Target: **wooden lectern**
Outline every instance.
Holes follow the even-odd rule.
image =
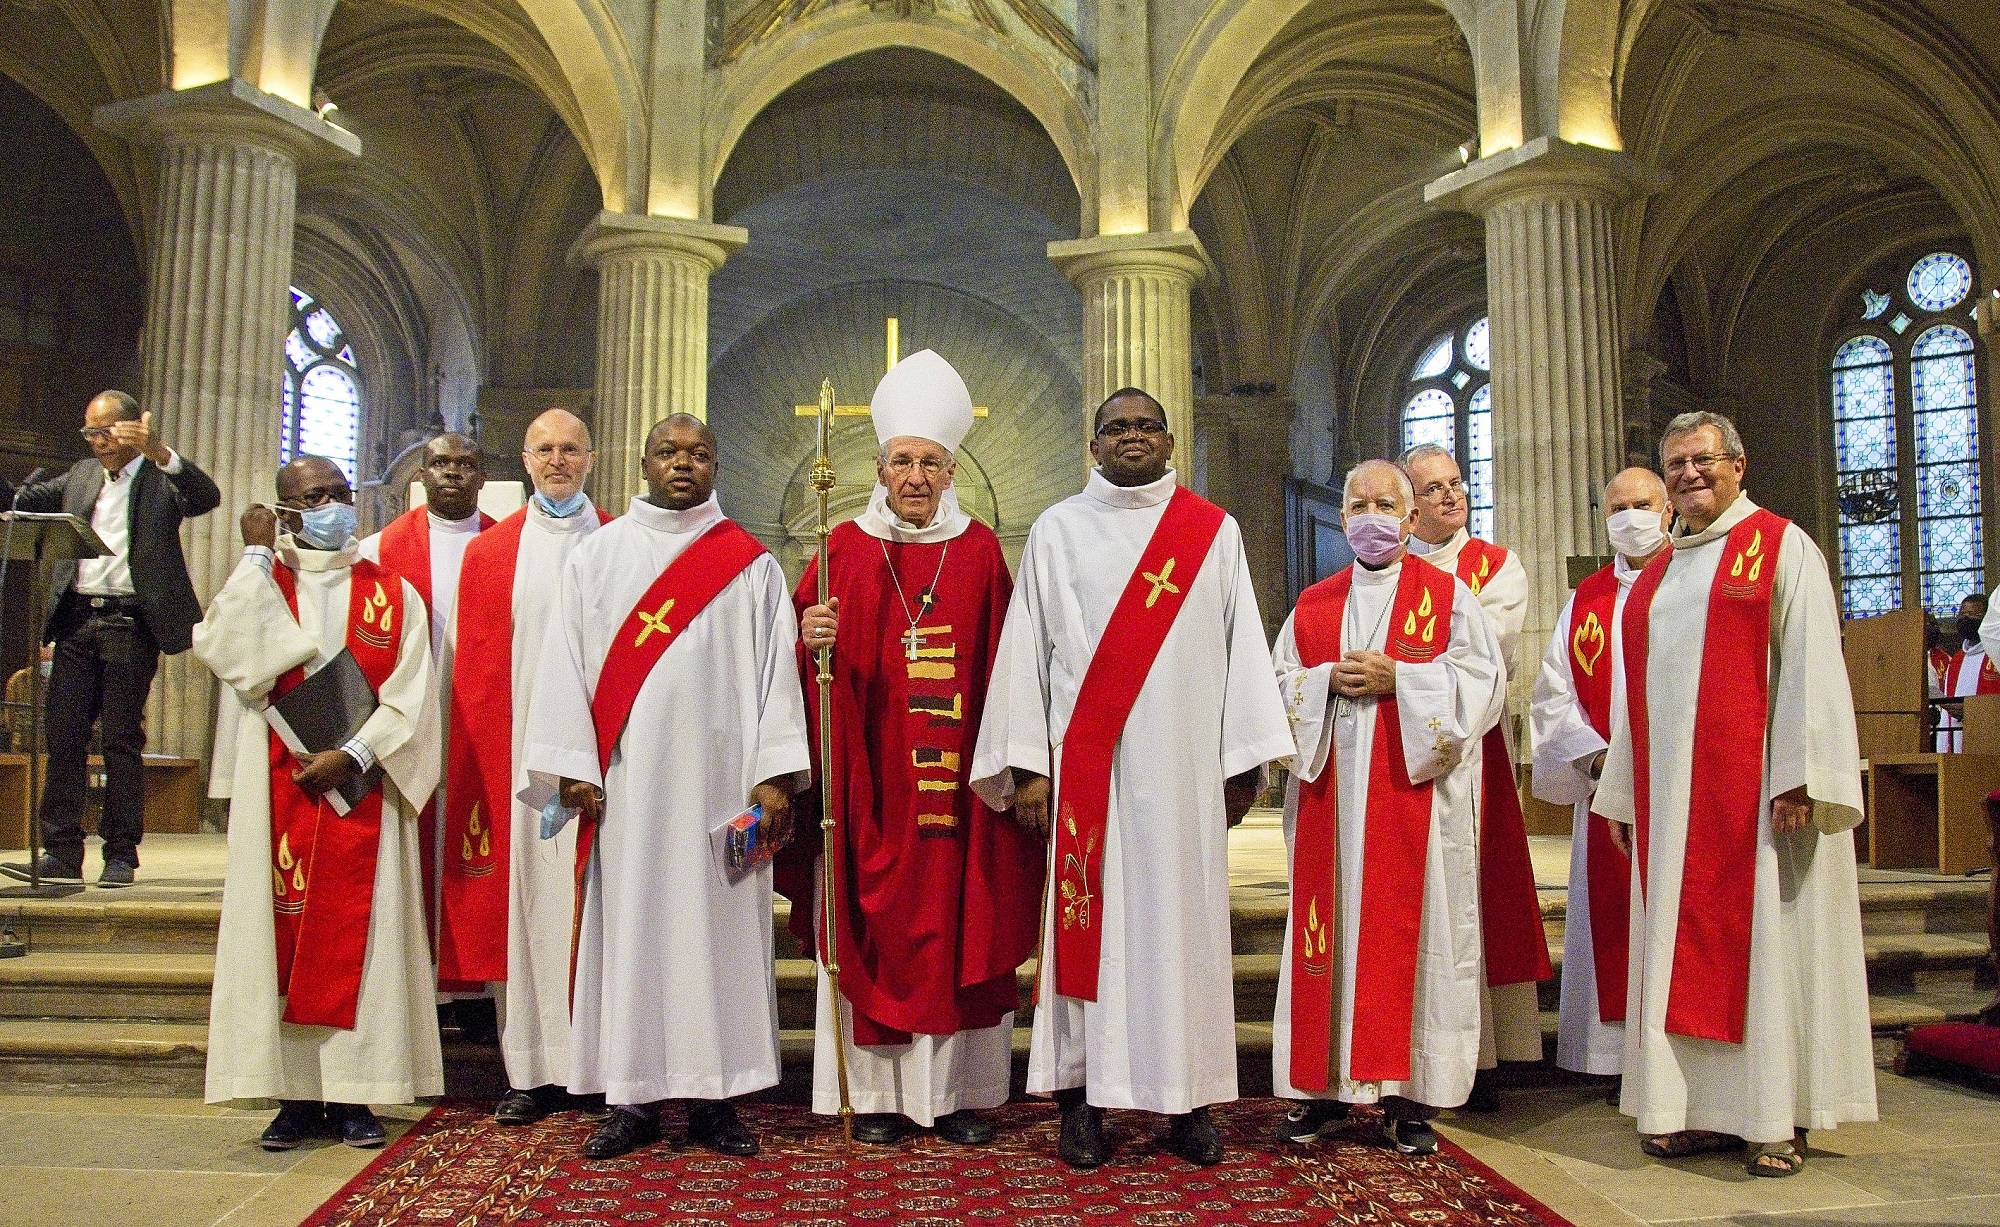
[[[107,549],[86,521],[66,513],[0,512],[0,579],[11,562],[31,563],[29,610],[37,625],[36,644],[40,641],[39,620],[45,615],[48,566],[57,561],[101,557]],[[42,771],[39,759],[28,773],[28,849],[30,876],[28,887],[0,890],[0,895],[41,897],[46,895],[74,893],[74,889],[51,891],[39,879],[39,859],[42,847],[39,809]],[[30,748],[42,746],[41,723],[44,716],[44,698],[40,668],[30,668],[32,714]]]

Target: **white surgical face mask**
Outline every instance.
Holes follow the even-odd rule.
[[[1345,532],[1350,546],[1361,561],[1370,566],[1379,566],[1391,559],[1404,543],[1404,527],[1407,520],[1380,513],[1353,513],[1345,518]]]
[[[1633,508],[1613,513],[1607,520],[1607,532],[1613,549],[1618,553],[1629,558],[1647,558],[1666,543],[1660,512],[1644,508]]]

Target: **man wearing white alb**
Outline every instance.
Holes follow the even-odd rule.
[[[1665,529],[1670,510],[1664,482],[1648,468],[1629,468],[1616,475],[1603,491],[1608,536],[1617,557],[1580,583],[1558,619],[1531,696],[1535,795],[1546,802],[1574,806],[1556,1062],[1560,1068],[1588,1074],[1617,1075],[1622,1067],[1628,957],[1631,865],[1622,830],[1592,812],[1591,800],[1607,754],[1611,730],[1625,721],[1620,633],[1626,597],[1645,564],[1668,547]]]
[[[1409,479],[1396,465],[1378,459],[1355,467],[1343,484],[1343,526],[1358,562],[1304,591],[1275,648],[1277,674],[1296,734],[1298,758],[1285,803],[1291,902],[1273,1028],[1273,1082],[1277,1096],[1299,1100],[1277,1131],[1281,1141],[1307,1143],[1356,1103],[1381,1102],[1389,1143],[1404,1154],[1433,1154],[1438,1144],[1428,1121],[1439,1109],[1461,1106],[1473,1084],[1479,1051],[1481,956],[1475,802],[1483,768],[1480,740],[1504,709],[1506,670],[1494,628],[1463,581],[1406,553],[1414,520]]]
[[[1873,1054],[1852,831],[1861,819],[1860,760],[1836,599],[1822,553],[1805,533],[1742,494],[1745,452],[1729,418],[1706,412],[1676,416],[1662,438],[1663,467],[1680,524],[1671,552],[1649,564],[1627,598],[1624,626],[1628,727],[1615,729],[1595,808],[1606,817],[1633,825],[1638,870],[1621,1105],[1647,1137],[1641,1149],[1662,1159],[1753,1145],[1751,1175],[1785,1177],[1804,1169],[1804,1130],[1876,1119]]]

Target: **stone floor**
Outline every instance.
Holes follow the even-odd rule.
[[[1487,1118],[1453,1114],[1442,1122],[1445,1134],[1580,1227],[1645,1223],[2000,1225],[2000,1098],[1938,1081],[1902,1078],[1884,1068],[1877,1079],[1882,1121],[1813,1135],[1808,1169],[1795,1179],[1750,1178],[1734,1156],[1711,1157],[1668,1166],[1642,1157],[1629,1122],[1604,1103],[1595,1085],[1541,1086],[1504,1095],[1502,1111]],[[368,1161],[368,1154],[321,1142],[287,1154],[265,1154],[254,1142],[270,1112],[210,1107],[190,1101],[102,1096],[25,1097],[0,1093],[0,1227],[130,1227],[142,1223],[291,1227],[333,1194]],[[212,898],[220,879],[221,841],[214,836],[149,838],[139,888],[122,897]],[[1231,891],[1241,898],[1283,893],[1285,853],[1274,816],[1260,813],[1231,836]],[[1560,889],[1568,872],[1565,841],[1534,840],[1537,877],[1544,889]],[[410,1106],[382,1113],[393,1137],[423,1109]],[[1886,1066],[1894,1044],[1884,1041],[1879,1054]]]

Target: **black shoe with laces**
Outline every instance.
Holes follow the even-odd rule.
[[[747,1157],[756,1155],[761,1148],[755,1137],[740,1120],[732,1104],[726,1100],[695,1100],[688,1104],[689,1139],[726,1156]]]
[[[661,1133],[656,1110],[622,1106],[613,1108],[583,1145],[584,1158],[599,1160],[618,1157],[659,1140]]]
[[[98,885],[103,888],[122,888],[135,885],[136,865],[122,860],[107,860],[102,867]]]
[[[1324,1127],[1346,1120],[1349,1113],[1348,1104],[1335,1100],[1312,1100],[1295,1103],[1274,1131],[1278,1140],[1292,1143],[1303,1144],[1315,1141]]]
[[[1438,1146],[1436,1135],[1428,1122],[1416,1120],[1401,1120],[1385,1117],[1383,1127],[1384,1136],[1399,1153],[1412,1156],[1424,1156],[1436,1153]]]
[[[1195,1166],[1211,1166],[1221,1162],[1223,1155],[1222,1143],[1206,1107],[1198,1107],[1187,1113],[1174,1116],[1167,1141],[1168,1149]]]
[[[524,1126],[538,1123],[556,1108],[555,1101],[563,1095],[559,1088],[545,1086],[529,1090],[509,1089],[496,1105],[495,1121],[504,1126]]]
[[[279,1112],[259,1137],[259,1145],[267,1151],[278,1152],[294,1149],[307,1137],[321,1130],[325,1123],[324,1106],[316,1101],[281,1100]]]
[[[1102,1134],[1102,1110],[1088,1103],[1080,1089],[1070,1093],[1059,1093],[1058,1101],[1062,1106],[1061,1126],[1058,1145],[1058,1156],[1071,1167],[1086,1170],[1102,1165],[1108,1158],[1108,1150]]]
[[[328,1124],[336,1125],[341,1141],[348,1146],[361,1149],[370,1149],[382,1147],[386,1140],[386,1133],[379,1121],[367,1106],[354,1104],[330,1104],[325,1105]]]

